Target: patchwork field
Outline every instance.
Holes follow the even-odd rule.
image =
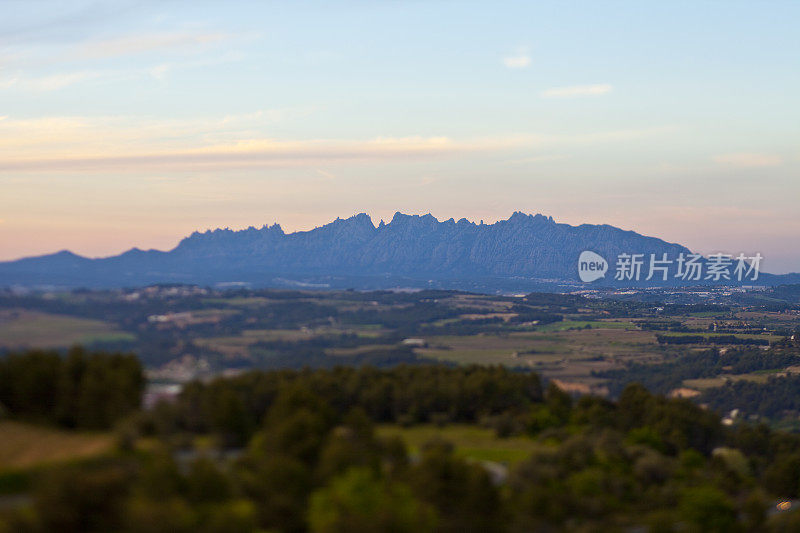
[[[102,341],[128,341],[121,348],[138,354],[156,379],[180,382],[255,368],[295,368],[358,364],[381,366],[437,361],[455,365],[500,365],[534,371],[575,393],[616,394],[626,372],[638,372],[637,379],[659,374],[660,365],[712,349],[733,353],[743,350],[765,350],[791,338],[800,323],[800,311],[791,305],[769,307],[709,304],[706,297],[698,304],[668,303],[540,293],[518,296],[483,295],[448,291],[390,292],[283,290],[238,290],[231,292],[193,287],[163,286],[131,291],[95,291],[57,292],[23,296],[0,294],[0,350],[27,347],[59,348]],[[725,378],[764,382],[764,373],[729,377],[725,368],[686,375],[669,386],[697,390],[724,383]],[[798,361],[788,360],[774,364],[784,370]],[[736,371],[768,370],[755,364]],[[682,382],[687,378],[714,378],[710,381]],[[676,297],[671,290],[664,297]]]

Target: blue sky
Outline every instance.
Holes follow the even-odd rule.
[[[0,260],[68,248],[95,257],[134,247],[168,249],[193,230],[281,223],[286,230],[305,229],[364,210],[377,222],[397,211],[490,221],[508,217],[514,210],[545,213],[565,223],[609,223],[684,244],[699,252],[762,252],[768,272],[800,271],[800,107],[799,2],[224,2],[3,2],[0,35]]]

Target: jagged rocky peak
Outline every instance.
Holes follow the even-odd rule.
[[[554,223],[553,217],[540,214],[534,214],[536,215],[529,214],[519,211],[515,211],[507,221],[507,222],[515,224],[540,223]]]
[[[299,236],[304,235],[308,236],[315,235],[331,234],[336,235],[342,238],[350,236],[362,239],[367,238],[376,231],[375,227],[370,216],[365,213],[360,213],[344,219],[338,217],[333,221],[306,231],[299,231],[293,234]]]
[[[271,226],[265,224],[259,231],[262,233],[267,233],[279,235],[283,235],[285,234],[282,228],[279,223],[275,223]]]
[[[201,233],[197,231],[193,232],[190,236],[181,240],[175,250],[182,250],[193,249],[204,246],[207,243],[219,243],[221,246],[229,243],[243,241],[250,242],[265,239],[271,240],[272,239],[283,237],[285,234],[282,228],[277,222],[271,226],[266,224],[259,229],[252,226],[241,230],[233,230],[227,227],[222,229],[218,228],[213,230],[209,229]]]
[[[516,211],[507,219],[498,221],[492,224],[484,224],[483,219],[479,222],[474,222],[464,218],[459,219],[457,222],[452,218],[440,222],[436,217],[429,213],[424,215],[415,215],[405,214],[398,211],[394,215],[390,223],[385,225],[396,227],[411,227],[444,225],[460,227],[473,226],[495,226],[495,224],[509,224],[516,225],[539,224],[555,224],[553,217],[541,214],[528,214],[521,211]],[[383,224],[377,227],[383,227]]]
[[[439,224],[439,221],[432,214],[428,213],[424,215],[410,215],[404,214],[398,211],[394,215],[390,224],[395,227],[403,227],[408,225],[419,226],[431,226]]]
[[[390,222],[391,225],[397,225],[402,224],[411,218],[413,216],[404,214],[399,211],[397,211]]]
[[[371,218],[367,213],[362,212],[345,219],[338,218],[331,223],[339,226],[350,227],[367,227],[371,229],[375,228]]]

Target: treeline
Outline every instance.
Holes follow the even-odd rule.
[[[400,365],[386,369],[377,369],[373,367],[261,371],[252,371],[233,378],[220,378],[207,383],[195,382],[188,384],[174,403],[161,405],[151,415],[150,427],[157,432],[216,433],[222,435],[227,443],[239,446],[249,439],[283,390],[292,389],[311,391],[338,416],[357,408],[363,410],[370,419],[376,422],[410,424],[429,422],[476,422],[485,417],[525,410],[543,398],[540,377],[531,373],[514,372],[503,367],[452,367],[436,365]]]
[[[338,366],[358,366],[367,365],[380,368],[391,367],[402,364],[410,365],[425,364],[426,360],[414,353],[413,347],[401,345],[371,348],[352,354],[331,356],[326,354],[324,343],[314,346],[310,346],[304,341],[297,342],[286,342],[282,349],[275,348],[271,342],[265,343],[254,343],[250,348],[250,358],[241,361],[243,367],[256,367],[262,369],[332,368]],[[234,368],[230,361],[225,361],[225,368]]]
[[[748,345],[769,346],[769,339],[764,339],[744,338],[733,335],[668,335],[656,334],[657,341],[661,344],[675,344],[679,345],[694,344],[714,344],[737,345]]]
[[[512,312],[518,314],[510,320],[511,322],[516,324],[520,323],[537,322],[540,324],[547,324],[563,321],[563,315],[549,312],[537,309],[524,305],[513,305],[510,310]]]
[[[67,428],[106,429],[139,407],[145,382],[142,368],[135,355],[127,354],[94,352],[90,353],[79,347],[74,347],[64,356],[54,351],[35,350],[21,353],[12,353],[0,359],[0,409],[13,418],[56,425]]]

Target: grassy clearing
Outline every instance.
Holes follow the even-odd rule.
[[[712,378],[706,378],[688,379],[683,381],[683,386],[689,388],[699,390],[703,390],[716,387],[723,386],[726,382],[725,378],[717,377]]]
[[[477,295],[456,295],[438,300],[439,303],[463,309],[470,309],[477,313],[504,313],[508,311],[513,304],[511,302],[494,300],[491,296]]]
[[[45,464],[77,459],[83,459],[107,453],[113,446],[112,434],[104,433],[70,432],[11,421],[0,421],[0,470],[15,470],[29,468]]]
[[[389,344],[371,344],[369,345],[364,345],[351,348],[331,348],[325,349],[326,355],[335,356],[353,356],[380,350],[389,350],[395,348],[397,345]]]
[[[519,436],[502,439],[497,437],[492,430],[471,425],[453,424],[442,427],[426,424],[406,428],[395,425],[382,425],[378,427],[377,434],[382,437],[400,437],[405,441],[412,454],[418,453],[421,447],[427,442],[437,439],[441,439],[451,442],[455,447],[455,453],[459,456],[476,460],[513,464],[523,461],[535,450],[542,446],[528,437]]]
[[[109,332],[111,333],[92,334],[81,337],[75,344],[86,345],[90,345],[94,343],[130,342],[136,340],[136,336],[126,332]]]
[[[221,305],[240,306],[247,307],[267,305],[268,304],[275,301],[264,297],[234,297],[230,298],[207,298],[203,299],[203,303],[213,305]]]
[[[12,348],[23,347],[52,348],[66,347],[75,344],[87,344],[100,341],[131,341],[135,339],[135,335],[117,330],[113,325],[102,321],[59,315],[28,311],[12,311],[1,311],[0,318],[0,346]]]
[[[710,388],[722,386],[729,382],[742,381],[749,381],[761,384],[767,383],[770,377],[775,376],[785,375],[784,370],[771,370],[767,371],[760,371],[744,374],[735,374],[717,376],[712,378],[704,378],[684,380],[683,384],[687,387],[702,390]]]

